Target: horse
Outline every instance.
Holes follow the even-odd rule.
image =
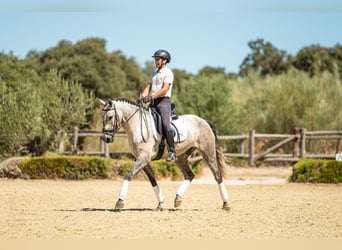
[[[103,105],[102,112],[103,132],[102,140],[107,143],[113,143],[115,134],[122,128],[126,132],[131,149],[131,152],[135,158],[135,162],[133,166],[124,178],[119,194],[119,197],[115,205],[115,211],[124,208],[124,201],[127,195],[129,183],[136,174],[142,170],[147,176],[151,184],[158,201],[156,211],[162,211],[163,207],[164,197],[160,187],[157,182],[150,164],[151,161],[157,158],[166,158],[167,152],[165,149],[160,155],[159,148],[163,142],[162,137],[156,136],[154,120],[150,114],[149,108],[144,107],[141,103],[135,102],[127,98],[120,97],[112,100],[105,101],[97,99]],[[186,136],[182,141],[175,140],[175,145],[177,158],[175,163],[179,168],[184,176],[184,180],[178,188],[174,202],[175,209],[180,206],[182,202],[182,198],[194,177],[194,174],[189,166],[188,158],[196,148],[201,155],[203,160],[209,167],[218,185],[219,190],[223,203],[222,209],[229,211],[228,198],[228,193],[223,179],[226,175],[226,165],[224,156],[219,146],[216,130],[210,122],[192,114],[185,114],[178,117],[182,122],[185,128]]]

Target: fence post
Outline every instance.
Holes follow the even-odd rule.
[[[77,155],[78,151],[77,153],[78,138],[79,127],[78,129],[78,127],[74,127],[73,136],[73,148],[74,146],[73,153],[75,155]]]
[[[110,144],[106,143],[104,145],[104,150],[105,152],[104,153],[106,158],[109,158],[109,145]]]
[[[103,155],[105,156],[103,157],[109,158],[109,144],[104,142],[100,136],[100,154]]]
[[[293,141],[293,158],[298,158],[299,154],[299,149],[300,133],[300,129],[298,128],[294,128],[293,132],[295,137]]]
[[[338,154],[340,151],[340,145],[341,139],[339,138],[338,140],[337,138],[336,151],[335,153]]]
[[[240,151],[241,155],[244,155],[244,153],[245,149],[244,151],[245,145],[244,146],[245,142],[245,139],[241,139],[240,144]],[[244,133],[240,134],[243,136],[244,136]]]
[[[249,133],[249,160],[248,164],[251,166],[255,165],[254,164],[254,158],[255,142],[255,130],[251,130]]]
[[[300,139],[300,151],[299,156],[300,158],[304,158],[305,156],[306,150],[305,146],[306,134],[306,130],[305,128],[301,128],[300,131],[301,136]]]

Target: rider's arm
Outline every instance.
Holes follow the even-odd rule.
[[[165,83],[164,81],[163,87],[155,93],[153,94],[152,99],[157,99],[157,98],[165,96],[165,95],[169,89],[171,84],[169,83]]]
[[[145,97],[148,96],[151,90],[151,88],[152,84],[150,82],[141,93],[141,97]]]

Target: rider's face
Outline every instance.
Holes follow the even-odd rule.
[[[163,66],[164,62],[164,60],[160,57],[154,57],[155,65],[158,69],[159,68]]]

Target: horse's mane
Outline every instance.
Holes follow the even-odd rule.
[[[115,98],[114,101],[126,102],[133,105],[138,106],[140,105],[136,102],[127,98],[123,97],[117,97],[119,98]]]

